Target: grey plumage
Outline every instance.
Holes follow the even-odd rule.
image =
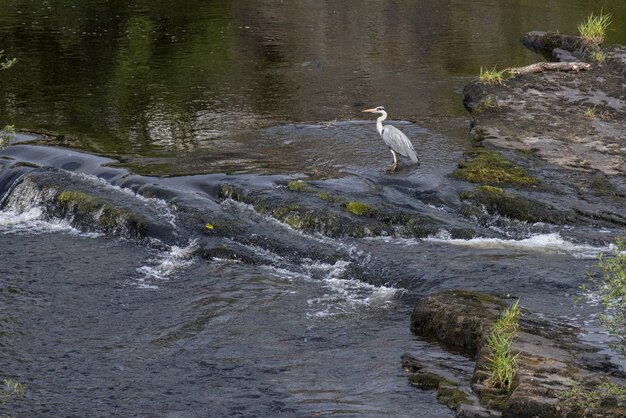
[[[391,125],[383,125],[382,122],[388,117],[384,107],[380,106],[375,108],[363,110],[364,112],[381,114],[376,123],[377,129],[382,139],[390,149],[394,158],[394,162],[392,166],[392,170],[395,170],[398,161],[396,153],[409,158],[416,163],[420,163],[411,141],[403,132]]]

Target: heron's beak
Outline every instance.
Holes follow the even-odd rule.
[[[370,109],[366,109],[361,112],[375,113],[376,111],[376,109],[374,108]]]

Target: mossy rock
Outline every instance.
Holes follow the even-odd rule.
[[[296,180],[289,182],[286,186],[288,190],[292,191],[303,192],[312,192],[313,190],[305,181],[301,180]]]
[[[495,151],[477,147],[466,153],[468,160],[459,164],[458,169],[452,174],[455,178],[471,182],[476,183],[494,186],[502,185],[517,186],[530,186],[538,184],[538,180],[529,176],[523,168],[515,166],[514,164],[506,159],[499,153]]]
[[[318,195],[319,198],[325,201],[336,203],[342,203],[345,201],[341,198],[333,195],[327,192],[320,192]]]
[[[443,381],[439,383],[438,388],[437,400],[442,403],[447,405],[450,409],[455,409],[461,404],[473,404],[469,399],[468,394],[461,390],[455,385],[450,384],[447,382]]]
[[[473,355],[481,346],[487,332],[496,320],[497,316],[504,306],[497,298],[483,293],[473,292],[460,290],[447,291],[426,297],[416,304],[411,317],[411,329],[415,334],[428,337],[434,337],[445,345],[463,350]]]
[[[427,372],[423,372],[418,372],[409,374],[409,380],[411,385],[417,388],[424,390],[430,390],[439,388],[441,383],[447,382],[442,377],[436,374]]]
[[[18,168],[22,167],[27,168],[40,168],[40,166],[34,163],[21,161],[19,162],[18,162],[12,167]]]
[[[84,229],[90,231],[98,231],[118,234],[141,238],[145,236],[148,228],[148,222],[143,217],[132,212],[130,210],[118,208],[102,200],[96,196],[80,191],[74,190],[66,190],[57,195],[56,199],[59,205],[58,210],[64,215],[72,217]]]
[[[228,184],[224,184],[220,189],[218,193],[218,197],[222,199],[226,199],[228,198],[236,201],[245,202],[244,195],[239,189],[232,185]]]
[[[342,205],[345,210],[357,216],[371,216],[374,214],[374,210],[368,205],[361,202],[355,201],[350,201]]]
[[[532,223],[539,222],[546,222],[560,224],[574,222],[575,218],[574,213],[561,211],[551,206],[538,201],[504,191],[503,189],[491,186],[480,186],[473,192],[465,192],[461,194],[461,198],[471,202],[475,205],[465,205],[459,210],[463,215],[467,217],[479,216],[481,211],[480,206],[484,207],[489,214],[499,214],[506,217]]]

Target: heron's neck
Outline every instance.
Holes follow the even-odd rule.
[[[378,133],[382,135],[383,126],[382,123],[387,117],[387,113],[384,111],[380,111],[381,115],[377,120],[376,125]]]

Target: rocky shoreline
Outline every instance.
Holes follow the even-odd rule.
[[[531,222],[544,221],[560,224],[578,224],[626,226],[626,115],[626,93],[623,82],[626,72],[626,47],[617,45],[603,50],[607,57],[603,63],[589,62],[591,66],[588,71],[545,71],[512,77],[501,84],[491,84],[475,81],[464,88],[464,103],[473,118],[470,133],[474,140],[475,150],[468,153],[466,162],[462,163],[455,176],[481,185],[492,186],[467,195],[467,213],[471,213],[470,207],[484,205],[488,211]],[[579,38],[532,32],[524,36],[524,43],[546,54],[554,54],[567,48],[580,48]],[[483,157],[489,151],[508,164],[499,171],[517,173],[504,177],[492,169],[499,162]],[[578,49],[572,49],[567,56],[587,60],[585,53]],[[479,179],[466,169],[469,164],[477,165],[473,170],[485,174]],[[555,56],[564,57],[562,51]]]
[[[624,86],[626,72],[626,47],[618,45],[601,49],[607,59],[602,63],[591,61],[582,38],[547,32],[531,32],[523,36],[523,44],[555,62],[586,61],[585,71],[555,71],[543,70],[513,76],[502,83],[473,82],[464,88],[464,103],[472,116],[471,134],[475,144],[454,174],[456,178],[477,184],[475,188],[462,194],[464,204],[460,211],[467,217],[479,220],[482,212],[523,221],[619,228],[626,226],[626,93]],[[460,377],[443,364],[425,364],[411,355],[403,356],[403,365],[413,385],[423,389],[437,389],[439,400],[455,410],[458,417],[553,417],[578,416],[611,417],[626,416],[623,393],[608,388],[623,388],[626,384],[626,374],[596,349],[580,342],[577,337],[579,330],[527,311],[522,313],[518,337],[512,345],[517,357],[518,370],[510,394],[485,386],[487,375],[486,365],[491,354],[484,341],[496,319],[510,302],[491,295],[456,290],[433,294],[418,302],[411,319],[411,330],[419,336],[436,340],[445,348],[464,351],[476,364],[472,376]]]
[[[540,417],[585,416],[617,417],[626,415],[626,407],[615,394],[601,393],[593,403],[580,402],[574,395],[580,392],[593,393],[596,388],[608,383],[619,386],[626,386],[626,374],[596,349],[578,341],[579,330],[572,326],[561,324],[523,309],[519,324],[519,332],[512,346],[517,355],[518,368],[511,393],[506,394],[485,384],[488,376],[487,365],[491,353],[485,343],[487,336],[497,317],[510,302],[494,296],[461,290],[453,290],[430,295],[416,305],[411,318],[411,329],[418,336],[435,339],[444,347],[465,352],[476,364],[473,374],[464,378],[457,376],[443,364],[424,364],[414,357],[407,355],[403,357],[403,365],[413,385],[422,389],[438,389],[438,399],[457,411],[458,417]]]

